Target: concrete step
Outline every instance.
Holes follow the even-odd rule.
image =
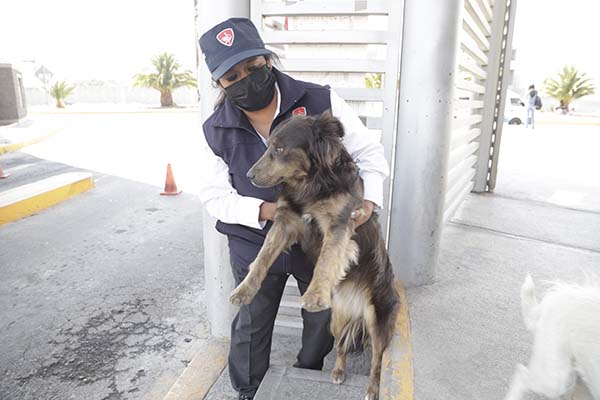
[[[24,217],[29,216],[54,205],[76,195],[91,189],[94,187],[94,182],[91,174],[86,172],[68,172],[53,176],[34,182],[19,186],[0,192],[0,225],[17,220]]]
[[[286,283],[284,291],[284,296],[299,297],[300,293],[298,288],[296,279],[292,276],[289,276],[289,277]]]
[[[286,335],[301,336],[302,332],[302,324],[299,289],[298,290],[297,282],[293,276],[289,276],[284,290],[284,294],[280,304],[277,318],[275,322],[275,327],[274,332],[279,334]]]
[[[368,383],[368,377],[360,375],[348,375],[344,383],[340,385],[332,383],[330,379],[330,371],[319,371],[300,369],[291,367],[277,366],[272,366],[269,370],[264,378],[258,391],[255,396],[255,400],[279,399],[316,400],[314,399],[341,400],[364,399]]]
[[[278,315],[284,315],[288,316],[301,317],[301,304],[300,297],[296,296],[297,297],[287,296],[282,299],[280,303]]]
[[[277,334],[286,335],[301,336],[303,327],[302,317],[298,316],[295,317],[291,316],[278,314],[275,321],[275,325],[274,332]]]

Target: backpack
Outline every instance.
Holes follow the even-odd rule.
[[[536,110],[540,110],[542,107],[542,102],[540,96],[536,95],[535,104],[535,106]]]

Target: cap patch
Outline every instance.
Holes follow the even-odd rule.
[[[307,115],[306,108],[307,107],[298,107],[292,111],[292,115],[300,115],[305,116]]]
[[[226,28],[217,34],[216,39],[222,44],[229,47],[233,44],[234,40],[234,32],[232,28]]]

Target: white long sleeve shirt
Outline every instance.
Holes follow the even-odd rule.
[[[364,184],[364,199],[369,200],[379,206],[383,204],[383,182],[389,171],[389,167],[384,155],[384,150],[377,134],[368,130],[347,103],[334,92],[330,90],[331,111],[333,116],[337,117],[344,126],[345,134],[342,141],[351,156],[359,167],[359,172]],[[230,183],[228,167],[224,160],[215,154],[205,142],[203,165],[203,172],[200,185],[200,198],[210,215],[226,223],[239,224],[258,229],[263,229],[265,221],[259,221],[260,206],[265,200],[240,195]],[[279,114],[281,97],[276,86],[278,102],[275,117]]]

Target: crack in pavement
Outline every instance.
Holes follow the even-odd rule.
[[[155,306],[153,299],[136,299],[123,302],[117,307],[109,311],[101,311],[92,316],[80,327],[70,326],[61,328],[56,337],[48,342],[57,348],[38,368],[26,375],[15,378],[22,387],[27,385],[32,379],[54,377],[64,381],[76,382],[79,386],[105,380],[109,381],[108,387],[110,391],[102,400],[122,400],[124,393],[117,388],[117,375],[129,370],[116,370],[119,360],[126,357],[132,359],[146,353],[160,353],[167,352],[175,347],[175,342],[181,334],[176,331],[174,324],[166,324],[154,321],[146,310]],[[146,375],[144,370],[140,368],[129,382],[136,385],[140,379]],[[140,390],[134,387],[126,389],[129,393]]]

